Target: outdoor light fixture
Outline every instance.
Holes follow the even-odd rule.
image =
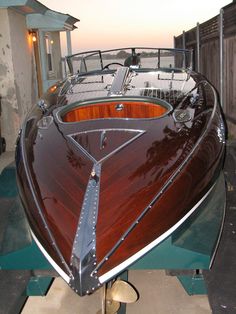
[[[29,35],[33,36],[32,37],[32,41],[35,42],[37,41],[37,37],[36,32],[32,31],[29,31]]]

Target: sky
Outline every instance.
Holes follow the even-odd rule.
[[[146,0],[50,0],[38,0],[49,8],[56,11],[72,15],[81,20],[76,25],[79,29],[72,31],[72,49],[73,53],[87,50],[100,49],[110,49],[114,48],[135,46],[148,47],[173,47],[173,37],[181,34],[184,30],[186,31],[196,26],[197,22],[202,23],[219,14],[220,9],[233,1],[229,0]],[[62,55],[66,54],[65,36],[62,34]]]

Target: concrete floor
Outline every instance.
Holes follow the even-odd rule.
[[[145,313],[152,314],[205,314],[212,313],[209,304],[207,296],[188,296],[176,277],[166,276],[164,271],[156,270],[152,271],[136,270],[129,272],[129,280],[136,288],[140,295],[139,299],[136,303],[127,305],[127,314],[141,314]],[[61,278],[56,278],[46,297],[29,297],[21,314],[91,314],[96,314],[101,307],[101,290],[91,296],[81,297],[75,294]],[[0,155],[0,174],[4,167],[14,160],[14,152],[7,152]]]
[[[207,296],[188,296],[178,281],[175,277],[166,276],[164,271],[156,270],[152,271],[137,270],[129,272],[129,281],[135,286],[139,293],[140,297],[136,303],[127,305],[126,314],[141,314],[145,313],[152,314],[207,314],[212,313],[210,309]],[[61,278],[56,278],[46,297],[30,297],[26,303],[22,312],[22,314],[50,314],[96,314],[101,307],[101,291],[97,291],[94,295],[83,297],[77,296]]]

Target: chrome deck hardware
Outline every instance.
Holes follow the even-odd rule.
[[[44,100],[42,99],[40,99],[37,103],[37,105],[41,110],[44,114],[47,110],[47,106]]]
[[[117,104],[115,107],[116,110],[118,111],[122,111],[124,109],[124,105],[122,104]]]

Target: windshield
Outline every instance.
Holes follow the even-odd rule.
[[[121,66],[126,66],[135,69],[153,69],[166,68],[171,70],[174,69],[188,69],[192,67],[192,51],[190,50],[160,48],[120,48],[120,49],[101,51],[92,51],[81,53],[66,57],[69,74],[87,73],[93,71],[109,70],[116,69]]]

